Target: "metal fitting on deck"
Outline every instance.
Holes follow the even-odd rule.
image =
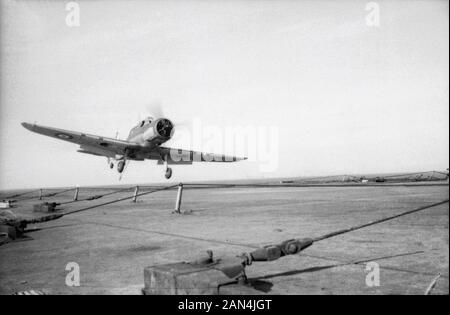
[[[275,260],[283,256],[296,254],[313,244],[313,240],[309,238],[305,238],[301,239],[293,239],[285,241],[280,244],[276,245],[271,245],[260,248],[250,253],[251,261],[270,261]]]

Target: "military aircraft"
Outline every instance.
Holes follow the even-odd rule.
[[[165,147],[161,145],[173,137],[174,129],[174,125],[169,119],[163,118],[156,119],[152,117],[148,117],[138,122],[136,126],[132,128],[127,139],[123,140],[99,136],[49,127],[23,122],[22,126],[33,132],[81,145],[77,152],[99,156],[103,156],[107,158],[108,164],[111,169],[117,164],[117,170],[121,175],[128,161],[132,160],[137,161],[142,161],[146,159],[153,160],[157,160],[159,164],[164,164],[165,168],[165,178],[168,179],[172,176],[172,169],[167,165],[178,164],[191,164],[194,162],[233,162],[247,159],[238,157],[184,150]]]

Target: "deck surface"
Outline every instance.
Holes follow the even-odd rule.
[[[212,249],[216,257],[236,255],[252,249],[245,245],[257,246],[270,244],[293,238],[314,237],[333,231],[440,201],[449,198],[448,186],[315,187],[184,189],[182,208],[193,212],[188,215],[171,214],[175,204],[176,190],[158,192],[140,197],[136,204],[128,200],[92,209],[38,225],[42,229],[28,234],[29,239],[13,242],[0,246],[0,294],[9,294],[24,290],[46,290],[54,294],[138,294],[143,286],[143,268],[151,265],[194,260],[208,249]],[[260,279],[258,289],[269,294],[422,294],[436,275],[441,274],[432,294],[449,294],[449,203],[424,211],[316,243],[299,255],[290,256],[268,263],[255,263],[246,270],[249,278]],[[81,201],[62,206],[64,212],[80,209],[131,195],[131,191],[114,194],[94,201]],[[64,283],[68,272],[64,269],[70,261],[80,265],[81,287],[69,287]],[[380,264],[380,287],[366,286],[366,264],[369,260]],[[42,215],[31,211],[37,199],[21,200],[19,196],[18,207],[11,210],[27,217]],[[80,198],[110,192],[110,188],[80,191]],[[44,199],[48,201],[71,201],[73,191]]]

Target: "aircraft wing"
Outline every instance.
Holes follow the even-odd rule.
[[[111,138],[104,137],[78,132],[71,131],[49,127],[41,126],[36,124],[22,123],[22,126],[33,132],[80,145],[80,149],[79,152],[102,156],[113,157],[117,154],[120,155],[124,155],[126,150],[131,151],[142,147],[140,145],[135,143]]]
[[[159,150],[159,156],[161,157],[168,156],[168,164],[192,164],[192,162],[234,162],[248,159],[245,157],[240,157],[218,154],[200,152],[180,149],[169,148],[161,146],[154,150]],[[159,160],[158,163],[164,162],[159,158],[154,158]],[[154,159],[152,156],[150,159]]]

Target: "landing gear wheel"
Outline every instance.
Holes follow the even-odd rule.
[[[170,178],[172,175],[172,170],[171,168],[167,168],[166,170],[165,177],[166,179],[170,179]]]
[[[112,161],[109,165],[110,169],[113,169],[114,168],[114,164]]]
[[[125,161],[119,161],[117,165],[117,169],[119,173],[122,173],[124,169],[125,165]]]

